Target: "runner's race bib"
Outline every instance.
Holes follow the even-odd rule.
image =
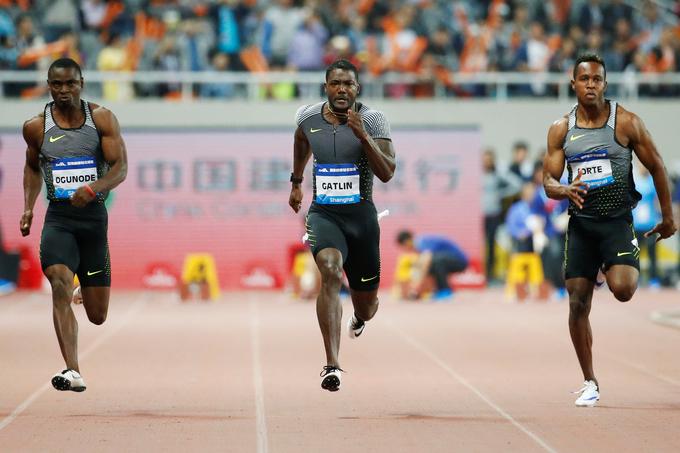
[[[576,178],[580,171],[582,181],[587,183],[590,188],[597,188],[606,186],[614,183],[614,178],[612,172],[611,163],[609,159],[607,149],[598,149],[600,150],[589,151],[572,157],[568,159],[568,163],[572,171],[572,178]]]
[[[97,170],[96,159],[93,157],[74,157],[70,158],[55,159],[51,162],[53,183],[56,199],[69,199],[78,188],[86,184],[91,184],[97,180]]]
[[[355,164],[315,164],[316,190],[316,203],[321,204],[351,204],[360,202],[360,178],[359,171]]]

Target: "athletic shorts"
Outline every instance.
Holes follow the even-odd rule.
[[[107,210],[102,202],[93,202],[82,208],[77,208],[66,202],[50,202],[47,211],[41,238],[40,251],[40,258],[43,271],[50,266],[58,264],[66,265],[77,276],[82,287],[97,286],[109,287],[111,282],[111,270],[107,236],[108,222]]]
[[[569,222],[566,239],[565,250],[565,279],[583,277],[595,282],[599,268],[603,266],[606,271],[613,265],[629,265],[639,270],[639,256],[640,250],[633,226],[632,215],[627,215],[622,217],[603,219],[596,219],[571,216]]]
[[[379,288],[380,278],[380,256],[379,251],[380,233],[375,206],[370,202],[364,200],[354,205],[339,206],[337,210],[327,208],[312,204],[306,220],[306,227],[312,252],[315,257],[322,250],[328,248],[338,249],[342,255],[344,269],[351,289],[359,291],[371,291]]]

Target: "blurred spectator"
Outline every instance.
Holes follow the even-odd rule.
[[[568,200],[556,200],[548,198],[543,185],[543,162],[536,161],[532,180],[535,190],[535,195],[530,204],[531,215],[537,215],[542,218],[543,230],[545,240],[541,251],[536,246],[536,237],[534,233],[534,248],[540,255],[545,277],[555,290],[555,298],[559,300],[567,296],[563,268],[566,234],[569,219],[568,210]],[[561,183],[566,184],[566,176]]]
[[[522,179],[513,173],[500,173],[496,166],[495,152],[491,149],[487,149],[483,154],[482,161],[483,166],[482,193],[482,210],[484,217],[484,224],[486,248],[486,278],[490,284],[496,283],[496,277],[494,271],[496,264],[495,252],[497,231],[503,220],[503,200],[518,194],[522,186]]]
[[[48,43],[55,41],[68,32],[79,30],[79,13],[74,3],[70,0],[55,0],[48,3],[49,6],[43,11],[42,29],[45,40]]]
[[[630,24],[633,22],[634,16],[634,12],[633,7],[623,1],[625,0],[609,0],[604,7],[603,15],[606,19],[602,25],[606,33],[611,34],[615,34],[620,22],[624,22]]]
[[[202,84],[200,93],[202,97],[215,98],[230,98],[234,96],[234,85],[229,83],[220,83],[215,82],[211,83]],[[208,72],[219,74],[228,71],[229,65],[229,56],[225,53],[218,50],[212,50],[211,65]]]
[[[183,59],[182,66],[188,70],[197,72],[209,69],[214,51],[213,51],[215,43],[212,34],[212,30],[207,21],[195,19],[185,21],[179,26],[178,45],[180,46]]]
[[[549,65],[549,70],[552,72],[563,73],[567,73],[571,76],[574,64],[578,57],[576,53],[577,50],[575,42],[570,38],[565,38],[562,42],[561,46],[552,56]]]
[[[261,55],[270,62],[272,53],[271,46],[271,42],[273,31],[273,24],[265,17],[266,9],[261,6],[256,6],[247,17],[244,21],[244,32],[246,47],[254,46],[258,49]]]
[[[109,37],[108,45],[102,49],[98,57],[97,64],[97,68],[102,71],[111,71],[120,72],[129,71],[131,67],[130,56],[127,49],[125,40],[119,35],[114,34]],[[132,99],[133,95],[132,86],[130,82],[108,81],[103,83],[103,98],[110,101],[124,101]]]
[[[506,218],[506,227],[508,232],[512,239],[512,253],[523,253],[540,252],[540,250],[535,250],[534,243],[534,235],[538,235],[543,234],[544,223],[544,219],[534,213],[532,209],[532,205],[536,192],[536,186],[531,182],[527,182],[522,186],[521,193],[521,198],[512,205],[508,211]]]
[[[586,44],[585,53],[589,53],[599,55],[603,55],[603,38],[601,32],[598,30],[592,30],[588,35],[586,39]]]
[[[353,53],[353,45],[351,40],[346,36],[339,35],[332,37],[327,46],[327,51],[324,57],[324,65],[327,66],[340,59],[346,59],[359,68],[361,67],[361,63],[358,58]]]
[[[510,171],[519,177],[524,181],[530,181],[532,177],[534,165],[530,158],[529,153],[528,144],[523,141],[518,141],[513,145],[512,156],[512,160],[509,169]]]
[[[166,34],[159,44],[153,57],[152,69],[167,72],[169,80],[173,78],[173,74],[184,69],[182,63],[185,59],[178,45],[177,36],[173,34]],[[162,83],[158,85],[158,90],[157,95],[162,96],[177,96],[181,91],[181,83],[171,80],[167,83]]]
[[[82,18],[83,28],[87,30],[100,31],[105,22],[107,11],[107,2],[104,0],[82,0],[80,7],[80,11]]]
[[[451,274],[462,272],[468,267],[468,258],[458,245],[448,238],[438,235],[419,235],[415,240],[411,231],[405,230],[399,233],[397,237],[397,244],[407,253],[418,253],[417,269],[408,287],[408,294],[401,294],[409,298],[419,299],[431,289],[433,290],[432,299],[437,300],[443,300],[452,296],[453,292],[448,282],[448,278]]]
[[[316,71],[321,70],[324,66],[323,56],[324,54],[324,45],[328,36],[328,32],[316,14],[311,11],[307,11],[303,22],[294,33],[288,52],[287,62],[289,67],[295,68],[300,71]]]
[[[216,35],[216,41],[218,50],[229,55],[231,61],[238,61],[238,55],[242,48],[245,34],[242,26],[250,12],[248,7],[238,0],[218,0],[217,4],[211,9],[211,16],[214,24]]]
[[[531,77],[532,81],[531,88],[533,95],[544,95],[546,88],[544,81],[545,74],[548,70],[550,58],[550,53],[542,24],[538,22],[531,23],[531,31],[530,38],[527,42],[527,65],[530,72],[534,73]]]
[[[603,24],[606,22],[603,7],[601,4],[600,0],[587,0],[581,7],[578,18],[578,25],[583,30],[588,30],[592,32],[593,30],[602,28]]]
[[[654,2],[648,0],[644,0],[642,9],[642,13],[638,16],[637,21],[638,22],[637,29],[642,31],[641,32],[638,38],[640,51],[647,52],[658,45],[664,28],[664,21],[659,13],[658,8]]]
[[[16,69],[16,64],[19,54],[15,42],[14,37],[6,32],[7,31],[0,30],[0,69],[9,69],[11,70]],[[8,85],[11,86],[11,84],[6,82],[3,85],[3,90],[8,89]]]
[[[13,22],[12,17],[7,11],[0,9],[0,36],[4,37],[6,36],[10,37],[14,37],[16,32],[15,31],[14,20]]]
[[[288,51],[296,31],[303,21],[304,17],[303,11],[299,8],[293,5],[293,0],[273,0],[274,4],[269,8],[265,14],[265,20],[269,22],[272,26],[271,45],[271,57],[270,64],[278,66],[287,66]]]
[[[643,196],[633,211],[633,221],[639,248],[646,250],[649,262],[644,281],[653,287],[659,287],[660,283],[657,267],[657,236],[645,237],[644,233],[651,230],[661,219],[661,214],[656,203],[657,198],[653,178],[647,169],[644,165],[636,164],[634,176],[636,190]]]
[[[28,14],[21,14],[16,21],[16,31],[15,48],[17,54],[11,68],[6,69],[14,69],[32,71],[42,69],[46,69],[45,60],[45,55],[37,54],[38,49],[44,48],[45,43],[41,36],[36,34],[33,20]],[[8,82],[5,86],[5,96],[19,97],[23,91],[37,86],[37,81],[35,82]],[[36,53],[35,57],[30,57],[29,53]]]

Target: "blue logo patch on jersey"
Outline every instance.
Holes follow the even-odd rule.
[[[97,179],[97,166],[96,159],[92,157],[73,157],[57,159],[51,162],[52,170],[52,181],[54,188],[54,194],[57,199],[69,199],[78,188],[84,185],[94,183]]]
[[[355,164],[315,164],[314,170],[316,186],[316,196],[315,201],[319,204],[351,204],[360,202],[360,176],[358,168]]]
[[[572,180],[580,174],[582,181],[588,184],[589,188],[593,189],[609,185],[615,182],[607,148],[601,148],[584,152],[567,158],[567,162],[570,167]]]

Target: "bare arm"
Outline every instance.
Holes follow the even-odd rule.
[[[24,193],[24,210],[20,222],[20,229],[23,237],[29,235],[33,217],[33,209],[42,186],[42,179],[39,164],[39,154],[43,134],[42,130],[43,122],[43,117],[37,116],[27,121],[23,127],[23,137],[27,144],[26,157],[24,169],[23,183]]]
[[[562,199],[569,198],[580,210],[583,206],[584,198],[587,193],[587,184],[581,181],[581,176],[579,173],[569,186],[562,185],[559,181],[564,170],[565,160],[565,155],[563,147],[563,143],[567,132],[568,123],[566,117],[553,123],[549,129],[547,143],[547,150],[544,159],[543,170],[544,174],[543,178],[543,182],[546,193],[549,198],[558,199]]]
[[[365,129],[360,112],[355,112],[350,109],[348,112],[348,125],[353,131],[355,135],[361,142],[369,164],[374,174],[383,182],[387,182],[393,177],[396,167],[396,160],[394,148],[391,140],[379,138],[373,139]]]
[[[298,127],[295,132],[294,139],[293,168],[292,174],[294,178],[302,178],[306,165],[310,158],[311,154],[311,146],[301,127]],[[289,199],[289,204],[296,213],[300,210],[303,195],[300,183],[292,183]]]
[[[101,137],[101,143],[104,160],[109,164],[110,168],[106,174],[90,185],[91,192],[84,187],[79,187],[72,197],[72,204],[79,207],[83,207],[95,198],[97,193],[111,190],[124,181],[127,175],[127,153],[125,144],[120,131],[120,127],[117,119],[113,113],[107,109],[93,105],[93,118]]]
[[[649,171],[652,176],[661,209],[662,221],[651,230],[645,233],[646,237],[656,233],[660,234],[657,240],[672,236],[677,229],[674,219],[670,191],[670,185],[666,169],[662,159],[652,139],[651,135],[638,116],[624,110],[621,115],[619,122],[622,134],[628,138],[628,146],[633,149],[640,161]]]

